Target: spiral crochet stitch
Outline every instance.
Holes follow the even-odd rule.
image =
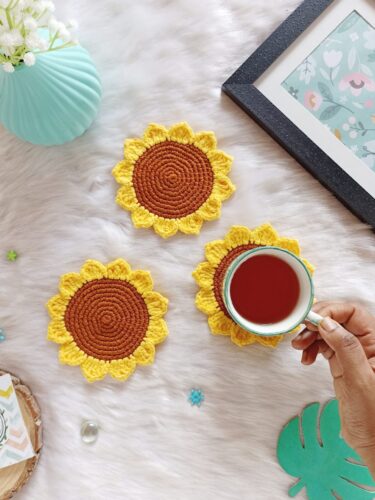
[[[132,271],[126,261],[119,259],[105,266],[99,262],[90,260],[85,263],[79,273],[65,274],[60,281],[60,293],[52,298],[47,304],[51,319],[48,330],[48,339],[61,345],[59,356],[61,363],[74,366],[80,365],[84,375],[90,382],[102,379],[108,374],[119,380],[125,380],[131,375],[137,364],[149,364],[153,362],[155,351],[155,345],[163,341],[168,333],[166,324],[163,317],[167,310],[168,301],[161,295],[153,291],[153,282],[149,272],[140,270]]]
[[[222,202],[231,196],[235,189],[228,176],[233,159],[225,153],[216,149],[216,138],[212,132],[202,132],[194,133],[187,123],[179,123],[167,129],[161,125],[150,124],[141,139],[128,139],[125,143],[124,160],[118,163],[112,172],[120,186],[116,200],[121,207],[131,212],[134,225],[140,228],[153,227],[156,233],[166,239],[180,231],[187,234],[198,234],[204,221],[214,220],[220,216]]]

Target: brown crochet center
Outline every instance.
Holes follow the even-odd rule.
[[[228,253],[222,260],[218,266],[215,272],[214,279],[214,292],[216,300],[222,312],[226,313],[226,316],[230,317],[225,306],[223,298],[223,289],[225,276],[227,271],[229,267],[236,258],[241,254],[247,251],[262,245],[251,244],[249,243],[235,248]]]
[[[110,361],[127,357],[140,345],[146,334],[149,323],[149,313],[143,298],[131,284],[125,281],[105,278],[86,283],[77,291],[68,304],[65,314],[65,326],[74,339],[78,347],[88,355],[98,359]]]
[[[205,154],[196,146],[189,144],[182,144],[172,141],[165,141],[148,148],[137,161],[134,168],[133,177],[133,184],[139,204],[154,214],[167,219],[182,218],[195,212],[211,195],[214,183],[214,174],[210,162]]]

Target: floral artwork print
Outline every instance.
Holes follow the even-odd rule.
[[[282,84],[285,89],[308,110],[357,156],[375,172],[375,28],[368,23],[364,18],[354,11],[310,54]]]

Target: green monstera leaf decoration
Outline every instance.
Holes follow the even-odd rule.
[[[305,407],[301,415],[294,417],[283,429],[279,437],[277,449],[278,460],[283,469],[292,476],[299,478],[289,491],[289,496],[294,497],[305,487],[309,500],[359,500],[375,498],[375,483],[368,470],[354,450],[349,447],[340,435],[341,428],[337,400],[331,400],[325,405],[320,413],[320,403],[314,403]]]

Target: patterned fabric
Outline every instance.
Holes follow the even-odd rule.
[[[310,54],[282,84],[284,88],[322,123],[357,156],[375,171],[375,29],[362,17],[357,12],[353,12]]]

